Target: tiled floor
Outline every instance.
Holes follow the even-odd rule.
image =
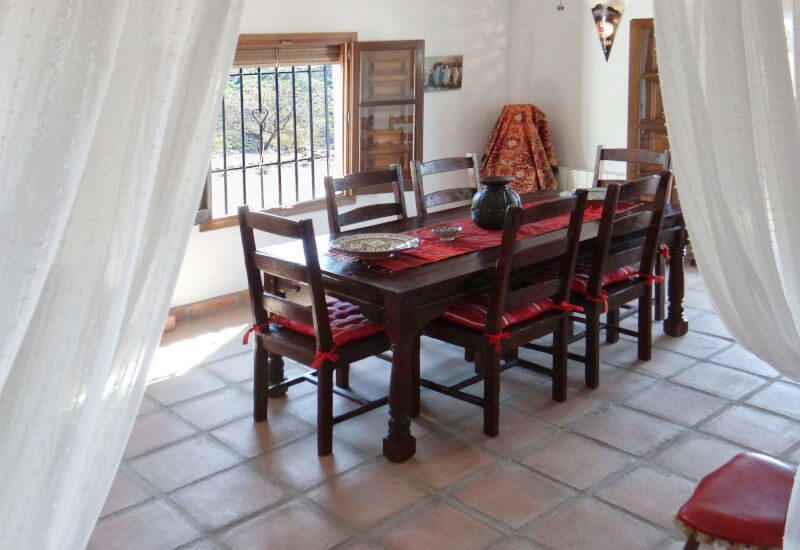
[[[293,386],[287,398],[270,400],[269,422],[256,425],[251,421],[251,354],[240,342],[249,317],[243,308],[184,324],[165,336],[151,370],[151,381],[121,466],[89,546],[96,549],[201,548],[266,549],[381,548],[681,548],[671,519],[698,479],[744,448],[767,452],[794,463],[800,458],[800,386],[781,380],[779,374],[734,344],[712,309],[697,270],[687,270],[690,335],[676,339],[665,336],[657,326],[653,359],[645,364],[636,360],[635,346],[628,338],[604,349],[600,389],[585,390],[581,365],[570,366],[570,400],[560,405],[549,400],[549,380],[516,368],[503,374],[501,436],[490,439],[481,433],[481,417],[477,407],[426,391],[422,395],[422,416],[412,424],[419,447],[415,458],[401,465],[389,463],[380,454],[388,414],[385,407],[335,427],[334,455],[319,460],[315,447],[315,401],[311,385]],[[427,340],[422,347],[425,376],[444,381],[470,372],[459,350]],[[352,367],[352,386],[379,395],[388,385],[389,363],[377,357]]]

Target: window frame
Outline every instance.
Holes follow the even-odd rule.
[[[289,46],[338,46],[340,50],[340,58],[342,66],[342,81],[343,85],[342,102],[343,119],[341,128],[343,149],[342,153],[343,173],[350,173],[353,161],[352,156],[351,135],[352,75],[352,49],[357,40],[357,32],[339,32],[335,33],[312,33],[240,34],[238,40],[232,68],[246,66],[236,61],[243,52],[249,53],[247,66],[261,66],[257,54],[253,57],[253,50],[273,50],[277,48]],[[299,202],[289,206],[281,206],[264,210],[266,212],[287,216],[326,210],[325,196]],[[236,214],[210,219],[198,225],[200,232],[214,230],[238,225],[238,218]],[[211,212],[211,172],[209,166],[200,207]],[[355,203],[354,193],[348,192],[337,198],[337,204],[346,205]]]

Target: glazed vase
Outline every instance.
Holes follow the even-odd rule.
[[[478,227],[485,229],[502,229],[504,225],[507,207],[511,205],[520,205],[521,201],[519,195],[509,187],[510,182],[514,181],[514,176],[492,176],[478,178],[481,188],[474,196],[471,208],[471,218]]]

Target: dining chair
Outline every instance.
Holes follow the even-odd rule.
[[[484,418],[484,433],[495,437],[499,432],[499,410],[500,372],[512,366],[519,366],[552,376],[552,399],[566,401],[567,346],[566,337],[567,323],[573,307],[569,302],[573,271],[576,262],[587,192],[579,189],[576,196],[548,201],[523,208],[519,206],[508,207],[491,288],[488,293],[480,294],[469,300],[450,305],[443,316],[429,323],[423,330],[423,335],[474,351],[478,374],[452,385],[447,386],[420,377],[419,364],[414,367],[415,390],[412,402],[412,415],[419,413],[419,390],[421,386],[482,407]],[[554,333],[554,353],[552,369],[519,359],[501,366],[501,356],[517,350],[523,343]],[[570,216],[565,237],[538,244],[530,242],[542,236],[518,239],[520,226],[556,216]],[[541,261],[543,252],[559,258],[557,272],[530,279],[531,266]],[[483,380],[484,393],[482,398],[466,393],[462,389]]]
[[[664,171],[625,183],[609,183],[590,262],[576,266],[572,290],[573,301],[584,308],[585,331],[572,337],[570,343],[586,337],[585,356],[569,354],[570,358],[583,359],[585,366],[585,382],[588,387],[595,388],[599,385],[600,331],[603,326],[612,336],[614,342],[620,333],[638,337],[638,358],[645,361],[651,359],[653,314],[651,306],[652,283],[662,281],[664,276],[652,274],[658,248],[666,198],[672,185],[672,172]],[[638,299],[638,330],[634,331],[619,326],[619,306]],[[636,205],[628,211],[616,214],[621,203]],[[600,323],[601,314],[607,314],[605,326]]]
[[[414,160],[411,164],[411,172],[418,214],[428,214],[428,209],[447,204],[471,200],[478,189],[479,166],[477,155],[472,152],[462,157],[454,157],[422,162]],[[452,172],[460,170],[467,170],[468,186],[450,188],[426,193],[424,181],[425,176]]]
[[[377,219],[393,217],[398,220],[408,218],[404,193],[404,185],[402,171],[399,165],[393,164],[386,170],[378,170],[352,173],[341,178],[325,177],[324,182],[330,232],[336,234],[341,232],[343,226],[355,224]],[[380,185],[387,186],[393,195],[393,202],[373,203],[351,209],[345,212],[340,213],[336,200],[337,194],[343,191],[355,191],[373,188]]]
[[[254,334],[254,421],[266,421],[269,395],[305,381],[317,385],[317,446],[320,457],[332,452],[332,432],[334,424],[383,405],[388,401],[386,397],[376,400],[369,400],[351,390],[333,386],[333,373],[349,367],[350,363],[384,352],[390,347],[382,328],[353,304],[327,297],[322,282],[312,220],[295,221],[262,212],[251,212],[247,206],[240,206],[238,215],[254,325],[245,333],[244,344]],[[279,259],[256,249],[255,230],[274,236],[300,240],[303,246],[305,267]],[[284,356],[311,368],[309,372],[271,384],[268,379],[269,354]],[[358,403],[359,407],[340,416],[333,416],[333,393]],[[284,288],[289,284],[308,288],[311,306],[289,299]]]

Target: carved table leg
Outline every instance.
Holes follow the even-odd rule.
[[[664,332],[670,336],[677,337],[685,335],[688,331],[688,322],[685,318],[683,305],[684,293],[684,250],[687,236],[684,229],[676,232],[670,246],[670,268],[668,284],[668,294],[669,300],[668,315],[663,324]]]
[[[268,379],[270,385],[276,384],[286,380],[284,373],[284,362],[282,356],[271,353],[270,352],[268,362]],[[272,388],[269,393],[269,397],[280,397],[286,395],[289,387]]]
[[[654,320],[659,321],[663,321],[665,318],[665,284],[662,282],[654,284]],[[659,253],[656,258],[654,273],[657,276],[664,276],[666,271],[664,257]]]
[[[389,395],[389,414],[388,434],[383,441],[383,453],[386,458],[394,462],[402,462],[412,457],[416,450],[416,439],[410,434],[413,384],[415,361],[414,354],[417,350],[416,341],[419,331],[409,323],[407,309],[402,307],[400,303],[387,302],[386,306],[387,334],[391,340],[392,362]]]

